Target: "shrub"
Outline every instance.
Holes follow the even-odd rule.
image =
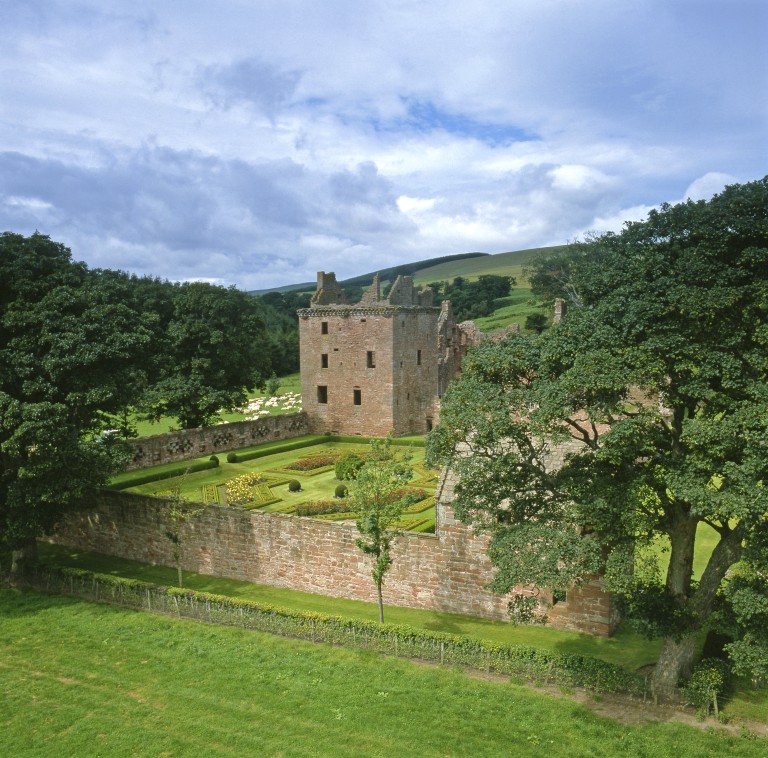
[[[710,706],[714,706],[715,713],[718,713],[718,696],[722,696],[727,689],[730,681],[730,668],[725,660],[713,658],[709,658],[701,660],[694,669],[693,673],[683,690],[686,699],[693,705],[703,710],[704,715],[708,715]]]
[[[236,453],[232,451],[231,451],[227,453],[226,459],[228,463],[234,463],[238,461],[238,457]]]
[[[345,498],[347,494],[347,486],[343,484],[338,484],[335,489],[335,498]]]
[[[213,463],[216,466],[220,465],[219,464],[219,458],[215,455],[211,455],[209,459],[209,461]]]
[[[289,481],[288,488],[289,492],[298,492],[302,490],[301,483],[297,480],[294,479]]]
[[[343,481],[356,479],[357,474],[365,463],[363,457],[355,453],[349,453],[342,456],[335,464],[335,474],[336,478]]]

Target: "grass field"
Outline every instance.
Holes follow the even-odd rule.
[[[566,245],[542,248],[536,248],[452,261],[421,269],[414,274],[414,284],[423,285],[431,282],[449,280],[459,276],[474,280],[483,275],[495,275],[514,276],[519,284],[525,283],[524,270],[529,263],[538,256],[545,255],[551,255],[565,249]]]
[[[593,656],[635,670],[655,662],[660,646],[659,641],[648,641],[628,629],[622,629],[612,639],[538,626],[517,625],[470,616],[394,606],[386,606],[387,623],[408,625],[420,629],[466,635],[492,644],[530,645],[558,652]],[[355,619],[373,621],[378,620],[378,609],[375,603],[331,597],[247,582],[184,572],[185,588],[240,598],[299,611],[313,611]],[[145,564],[121,558],[76,550],[61,546],[39,543],[41,560],[61,566],[74,567],[169,586],[177,585],[176,569]],[[384,601],[388,596],[384,585]]]
[[[670,724],[625,726],[596,716],[575,703],[535,693],[510,683],[476,680],[457,670],[420,666],[370,653],[321,646],[235,629],[167,618],[72,599],[0,589],[0,691],[4,692],[0,720],[0,754],[10,756],[209,756],[471,756],[534,755],[569,756],[764,756],[766,742]]]

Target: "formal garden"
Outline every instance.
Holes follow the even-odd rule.
[[[350,483],[370,452],[370,446],[363,441],[307,435],[296,439],[259,445],[190,460],[131,471],[116,476],[112,481],[111,488],[134,493],[160,497],[180,497],[188,501],[210,503],[271,513],[282,513],[333,521],[353,520],[356,515],[347,497]],[[413,476],[395,496],[407,495],[408,504],[398,526],[405,532],[435,532],[435,490],[439,472],[425,467],[423,441],[417,439],[406,442],[412,456]]]

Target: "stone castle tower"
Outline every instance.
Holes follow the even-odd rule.
[[[399,275],[386,297],[382,297],[378,274],[358,304],[346,304],[344,294],[333,273],[318,272],[317,289],[308,308],[299,310],[302,404],[314,431],[340,434],[374,436],[420,434],[427,433],[438,420],[439,401],[449,381],[458,375],[462,359],[473,340],[472,334],[454,323],[450,302],[444,302],[441,307],[432,306],[432,291],[416,291],[411,277]]]

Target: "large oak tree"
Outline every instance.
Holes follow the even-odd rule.
[[[6,232],[0,236],[0,466],[0,547],[17,551],[33,550],[35,537],[51,529],[63,512],[105,481],[121,460],[119,446],[100,440],[107,412],[117,412],[136,399],[146,382],[146,365],[155,318],[126,306],[127,290],[114,281],[107,281],[81,263],[73,262],[69,249],[39,233],[28,237]]]
[[[696,633],[705,625],[729,570],[745,556],[764,565],[768,559],[768,213],[768,178],[747,184],[730,186],[709,201],[690,201],[652,211],[646,221],[627,223],[621,233],[602,235],[571,247],[564,260],[547,262],[537,281],[573,304],[563,321],[543,334],[484,343],[466,361],[461,379],[450,387],[428,449],[432,460],[452,466],[460,477],[454,504],[458,517],[491,534],[490,555],[498,569],[494,587],[501,592],[532,582],[559,590],[600,569],[622,602],[624,614],[647,634],[665,638],[653,680],[660,692],[673,688],[692,663]],[[694,550],[704,528],[714,531],[716,544],[699,578],[694,578]],[[571,454],[557,471],[547,464],[551,450],[565,442],[571,446]],[[656,551],[667,544],[668,566],[661,570]]]

